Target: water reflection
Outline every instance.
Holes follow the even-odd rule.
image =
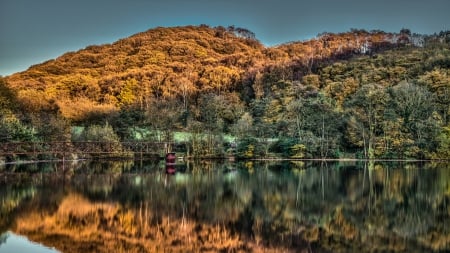
[[[110,162],[106,163],[58,164],[46,165],[44,170],[33,168],[34,173],[16,173],[27,169],[8,168],[0,177],[0,195],[2,206],[0,220],[0,232],[10,230],[46,245],[52,245],[62,252],[155,252],[167,250],[175,252],[223,251],[349,252],[398,251],[418,252],[450,250],[450,164],[384,163],[323,163],[301,162],[265,163],[250,162],[242,163],[218,163],[210,162],[179,164],[167,168],[163,163]]]
[[[30,241],[26,238],[22,236],[19,236],[9,231],[0,235],[0,253],[24,252],[43,253],[57,253],[60,252],[52,248],[47,247],[41,244],[35,243]]]

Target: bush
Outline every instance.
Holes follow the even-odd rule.
[[[240,140],[237,146],[237,156],[240,158],[246,158],[248,159],[253,158],[260,157],[264,155],[263,145],[260,145],[257,139],[252,137],[244,137],[244,138]]]
[[[34,128],[26,125],[21,122],[14,114],[10,113],[5,113],[4,115],[0,115],[0,142],[16,141],[20,141],[27,142],[37,141],[37,134]]]
[[[296,145],[297,143],[295,139],[291,138],[280,138],[270,146],[269,151],[271,152],[280,154],[281,156],[287,158],[292,156],[293,154],[293,152],[292,147]]]

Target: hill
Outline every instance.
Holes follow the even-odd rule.
[[[6,113],[2,117],[2,126],[5,130],[1,141],[36,139],[43,140],[63,140],[88,137],[74,136],[72,126],[81,125],[85,126],[102,125],[124,140],[132,140],[136,138],[171,140],[175,131],[191,132],[186,148],[193,156],[224,155],[228,144],[222,137],[227,133],[239,138],[239,155],[251,157],[277,153],[292,157],[342,157],[346,156],[377,157],[442,157],[449,142],[449,32],[428,36],[413,34],[406,28],[395,34],[376,31],[355,30],[338,34],[324,33],[309,41],[292,42],[273,47],[264,47],[249,30],[235,27],[210,27],[203,25],[171,28],[155,28],[107,45],[91,46],[77,52],[67,53],[55,59],[31,67],[26,71],[4,78],[2,86]],[[18,134],[11,130],[13,121],[25,132]]]

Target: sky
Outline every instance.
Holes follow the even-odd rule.
[[[0,76],[6,76],[16,72],[23,71],[32,65],[56,58],[69,51],[76,51],[90,45],[106,44],[155,27],[167,27],[205,24],[211,26],[227,26],[232,25],[249,29],[256,34],[256,38],[266,46],[273,46],[287,42],[311,39],[321,32],[345,32],[353,28],[370,30],[377,29],[389,32],[397,32],[404,28],[410,29],[413,33],[430,34],[444,30],[450,30],[450,0],[237,0],[0,0]]]

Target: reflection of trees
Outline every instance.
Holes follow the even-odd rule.
[[[92,174],[75,172],[61,189],[59,180],[38,183],[61,194],[72,193],[60,200],[56,197],[50,202],[43,197],[49,195],[39,186],[28,205],[22,207],[24,221],[29,213],[39,205],[50,221],[52,231],[63,231],[74,240],[82,240],[82,235],[75,237],[69,234],[77,230],[90,234],[85,239],[94,240],[96,234],[103,233],[102,240],[108,240],[108,236],[118,236],[127,244],[140,245],[145,248],[148,244],[142,244],[143,239],[159,243],[164,247],[180,247],[190,245],[193,251],[206,247],[211,250],[234,250],[261,245],[294,249],[305,248],[344,251],[351,249],[362,251],[399,251],[448,250],[450,241],[448,204],[450,200],[449,169],[442,165],[428,169],[416,164],[322,164],[300,163],[288,164],[254,164],[251,170],[236,164],[208,164],[208,170],[200,169],[197,164],[189,164],[185,173],[165,174],[163,167],[154,166],[144,171],[124,166],[118,173],[100,173]],[[53,211],[45,211],[45,206],[53,206]]]
[[[9,227],[13,221],[12,217],[14,213],[22,202],[30,198],[34,197],[36,191],[35,187],[31,186],[11,185],[2,185],[0,188],[0,233],[7,231]]]

